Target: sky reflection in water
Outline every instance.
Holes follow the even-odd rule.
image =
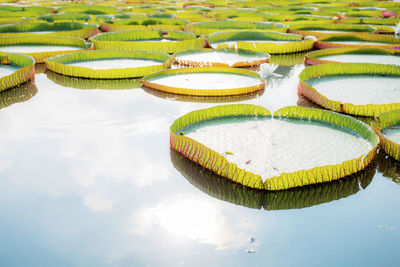
[[[213,106],[217,103],[194,102],[137,88],[133,80],[115,87],[128,90],[84,90],[76,88],[107,88],[108,85],[82,85],[82,81],[66,81],[49,73],[42,73],[35,76],[37,90],[28,101],[5,106],[0,111],[0,148],[0,204],[0,266],[229,266],[397,266],[400,257],[397,251],[400,227],[397,209],[399,187],[392,179],[383,178],[382,172],[399,177],[399,171],[382,156],[377,160],[378,171],[350,181],[348,193],[330,198],[318,191],[338,192],[331,188],[294,191],[286,195],[274,206],[263,205],[250,207],[221,197],[212,197],[202,189],[192,185],[183,175],[170,155],[169,140],[169,126],[178,117],[192,110]],[[284,77],[270,79],[264,92],[247,97],[241,102],[263,105],[272,112],[283,106],[296,105],[298,100],[297,91],[298,75],[304,67],[298,64],[293,67],[280,67],[276,70]],[[238,190],[233,192],[258,200],[267,198],[257,193]],[[291,202],[294,206],[283,205],[295,194],[299,199]],[[345,182],[334,185],[348,188]]]

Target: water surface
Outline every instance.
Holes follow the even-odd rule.
[[[80,90],[66,84],[61,85],[49,80],[46,74],[38,74],[35,81],[38,92],[27,101],[13,104],[0,110],[0,145],[1,149],[0,158],[0,266],[255,266],[397,266],[399,261],[398,246],[400,223],[398,209],[400,186],[382,175],[381,169],[371,178],[339,183],[344,189],[327,190],[326,192],[345,192],[342,197],[322,199],[309,207],[290,209],[284,200],[274,204],[274,209],[250,208],[213,197],[192,185],[171,162],[169,142],[169,127],[175,119],[193,110],[215,106],[215,103],[182,102],[177,99],[151,95],[142,89],[116,90]],[[292,67],[280,67],[276,70],[285,77],[269,79],[264,94],[240,102],[262,105],[272,112],[283,106],[296,105],[298,98],[297,94],[298,76],[304,66],[299,65]],[[295,195],[321,191],[301,191]],[[251,197],[257,198],[257,191]]]

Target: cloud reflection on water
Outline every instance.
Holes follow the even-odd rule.
[[[161,201],[153,206],[147,207],[133,213],[131,219],[131,225],[130,230],[132,234],[139,235],[147,235],[154,230],[154,227],[159,227],[176,237],[181,237],[194,240],[204,244],[208,244],[213,245],[216,249],[221,250],[229,249],[234,250],[244,250],[252,233],[257,229],[258,225],[256,222],[245,217],[235,216],[235,220],[227,219],[233,216],[234,209],[225,204],[214,201],[206,197],[196,195],[180,194],[166,200]]]

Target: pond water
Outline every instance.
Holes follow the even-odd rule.
[[[169,146],[169,127],[175,119],[193,110],[215,106],[216,103],[181,101],[172,95],[164,97],[148,89],[108,90],[83,90],[58,84],[49,79],[45,73],[37,73],[35,82],[38,92],[26,102],[16,103],[0,110],[0,145],[1,149],[0,158],[0,266],[336,266],[397,266],[399,261],[400,217],[398,210],[400,187],[392,179],[399,176],[399,171],[382,155],[376,163],[380,167],[358,177],[344,180],[321,187],[311,187],[274,194],[245,189],[236,185],[225,187],[212,187],[211,190],[224,189],[217,195],[193,185],[178,167]],[[273,111],[284,106],[295,105],[300,100],[297,94],[298,76],[304,65],[290,67],[279,67],[276,71],[284,77],[268,79],[265,91],[250,98],[246,95],[241,103],[259,104]],[[246,204],[247,199],[259,201],[259,205]],[[207,172],[197,169],[206,178]],[[229,195],[236,197],[228,202]]]

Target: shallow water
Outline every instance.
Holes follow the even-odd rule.
[[[205,123],[197,127],[185,135],[226,156],[229,162],[235,163],[239,167],[261,176],[264,180],[285,173],[289,173],[301,170],[305,170],[327,165],[335,165],[367,154],[373,148],[365,139],[333,127],[316,122],[270,119],[250,120],[240,121],[228,120],[214,124]]]
[[[242,75],[226,73],[187,73],[189,74],[168,75],[164,75],[153,78],[149,81],[155,83],[170,87],[186,88],[191,89],[228,89],[245,87],[256,86],[262,83],[260,79],[254,77]]]
[[[73,46],[67,46],[47,45],[14,45],[12,46],[0,46],[0,51],[4,52],[15,53],[26,53],[47,52],[64,51],[75,50],[80,50],[85,48]]]
[[[389,64],[400,65],[400,56],[389,55],[367,54],[346,54],[342,55],[331,55],[318,57],[318,59],[325,60],[329,60],[338,62],[349,63],[368,63]]]
[[[148,93],[142,89],[114,90],[79,90],[65,82],[61,85],[49,80],[45,74],[37,74],[35,82],[38,90],[35,96],[25,102],[14,104],[0,110],[0,146],[3,150],[0,154],[0,260],[1,266],[202,266],[397,266],[399,261],[398,244],[400,237],[400,216],[398,212],[399,186],[389,176],[400,175],[391,169],[393,165],[383,156],[379,172],[369,174],[363,179],[329,184],[324,190],[313,187],[299,191],[288,191],[288,195],[272,197],[274,207],[269,209],[271,202],[251,208],[241,205],[248,198],[260,200],[260,192],[255,191],[242,195],[240,190],[236,202],[229,202],[209,195],[192,185],[172,163],[169,144],[169,127],[175,119],[191,111],[217,105],[213,103],[180,101],[172,95],[166,98]],[[269,79],[263,94],[236,101],[261,105],[272,111],[284,106],[296,105],[298,98],[297,94],[298,76],[304,66],[298,65],[293,67],[279,67],[276,71],[285,77]],[[235,185],[220,193],[231,195],[242,188]],[[314,206],[307,208],[308,198],[302,199],[307,195],[312,196]]]
[[[181,55],[175,57],[177,60],[195,62],[200,64],[211,63],[221,63],[228,64],[230,67],[236,63],[249,61],[250,62],[257,60],[261,60],[266,58],[259,55],[249,55],[243,54],[233,53],[218,51],[211,51],[209,52],[200,52]]]
[[[160,65],[164,63],[159,61],[154,60],[142,59],[124,59],[120,58],[122,59],[109,59],[97,60],[83,61],[77,62],[65,63],[66,65],[80,67],[84,67],[92,69],[112,69],[133,68],[158,65]]]
[[[353,76],[349,75],[347,76],[324,76],[320,78],[314,78],[307,81],[307,83],[311,85],[324,96],[331,100],[339,101],[343,103],[352,103],[357,105],[376,104],[400,103],[400,77],[380,76],[354,75]]]
[[[5,76],[11,75],[13,73],[20,68],[10,65],[0,65],[0,78],[4,77]]]

